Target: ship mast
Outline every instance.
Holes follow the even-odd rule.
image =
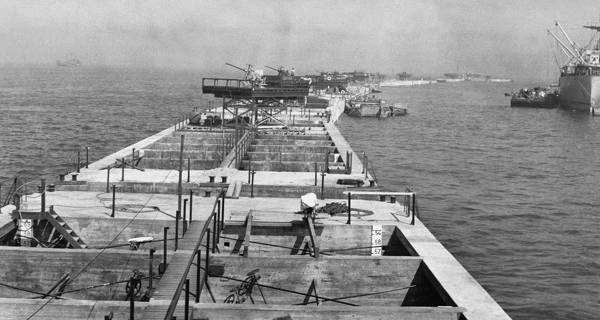
[[[584,61],[582,57],[578,54],[574,53],[566,44],[551,31],[548,29],[547,31],[559,44],[571,57],[577,60],[582,63],[584,63]]]
[[[594,30],[600,34],[600,26],[592,25],[585,25],[582,27],[589,29]],[[595,49],[598,50],[600,50],[600,36],[598,36]]]

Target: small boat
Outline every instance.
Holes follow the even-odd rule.
[[[354,117],[369,117],[384,118],[400,116],[407,114],[407,108],[405,103],[395,103],[390,106],[386,106],[384,101],[380,99],[370,98],[359,98],[359,99],[347,101],[345,109],[345,113]]]
[[[530,89],[524,88],[518,91],[511,94],[506,94],[511,96],[511,107],[521,107],[544,108],[554,108],[558,107],[559,103],[559,96],[556,90],[554,92],[549,88],[543,88],[535,87],[537,88]]]

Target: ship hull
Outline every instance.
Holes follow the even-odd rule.
[[[580,75],[566,75],[559,78],[560,96],[559,98],[561,107],[581,111],[589,111],[593,106],[597,107],[600,103],[600,76]]]

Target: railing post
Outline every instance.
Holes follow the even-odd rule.
[[[190,285],[190,281],[191,280],[187,279],[185,281],[185,312],[184,319],[187,320],[189,319],[189,305],[190,291],[189,289]]]
[[[106,189],[106,193],[109,193],[110,189],[109,191],[110,183],[110,167],[107,167],[107,174]]]
[[[175,230],[175,242],[174,251],[177,251],[178,247],[179,229],[179,221],[181,212],[178,210],[176,211]]]
[[[348,209],[347,214],[347,220],[346,224],[351,224],[351,194],[352,193],[348,192],[347,199],[347,205]]]
[[[89,165],[89,147],[87,146],[85,147],[86,153],[86,164],[85,168],[87,169]]]
[[[209,228],[207,229],[206,238],[206,251],[205,264],[204,283],[206,284],[208,276],[209,261],[210,257],[210,253],[211,249],[210,250],[211,242],[210,240],[211,236],[211,229]]]
[[[254,188],[254,177],[256,173],[256,171],[252,170],[251,175],[252,173],[251,186],[251,198],[255,197],[254,196],[253,190]]]
[[[220,231],[222,231],[224,227],[225,206],[225,192],[222,191],[221,194],[221,202],[222,210],[221,208],[220,227]],[[219,231],[217,239],[217,243],[219,243],[220,237],[220,233]]]
[[[212,234],[212,251],[213,255],[215,253],[216,245],[216,236],[218,232],[217,229],[217,215],[219,215],[219,213],[215,213],[217,214],[213,215],[213,230],[214,230]],[[219,207],[220,210],[220,205],[219,200],[217,200],[217,204]]]
[[[132,159],[131,166],[134,167],[135,165],[135,150],[137,149],[133,148],[132,149]]]
[[[412,196],[412,202],[411,206],[412,212],[411,225],[414,225],[415,223],[415,209],[416,199],[416,195],[413,191]]]
[[[318,165],[316,161],[314,164],[314,185],[317,186],[318,184]]]
[[[183,225],[182,223],[183,231],[184,236],[187,231],[187,219],[186,221],[187,205],[188,199],[184,199],[183,210]]]
[[[321,174],[321,200],[322,200],[326,199],[324,197],[324,180],[326,173],[322,171]]]
[[[365,154],[364,159],[364,167],[365,179],[369,178],[368,177],[368,158]]]
[[[45,212],[46,194],[46,183],[45,179],[41,179],[41,211],[39,212],[43,213]],[[1,207],[1,203],[0,205]]]
[[[182,134],[181,137],[180,147],[179,162],[179,167],[178,184],[178,188],[177,192],[178,196],[178,205],[177,210],[181,212],[182,198],[182,179],[183,161],[184,143],[184,139],[185,135]]]
[[[156,250],[155,248],[151,248],[149,251],[149,272],[148,270],[149,278],[149,285],[148,289],[150,293],[152,292],[153,288],[153,262],[154,254]]]
[[[125,159],[124,157],[120,160],[122,160],[122,168],[121,172],[122,174],[121,181],[124,181],[124,177],[125,165]]]
[[[193,199],[193,190],[190,190],[189,201],[189,222],[191,225],[192,221],[192,217]]]
[[[361,153],[363,154],[362,159],[363,157],[363,169],[361,173],[365,173],[366,169],[366,152],[364,151]],[[366,174],[365,177],[366,179]]]
[[[111,218],[114,218],[115,214],[115,200],[116,186],[114,185],[112,185],[112,205]]]
[[[169,227],[164,227],[163,230],[163,271],[159,270],[159,272],[164,273],[164,270],[166,270],[167,264],[167,247],[168,237],[167,239]]]
[[[196,253],[196,280],[196,289],[195,302],[199,304],[200,296],[200,292],[201,290],[200,285],[201,265],[201,251],[199,248]]]
[[[77,161],[76,170],[78,174],[80,171],[80,150],[78,150],[77,153]]]
[[[190,162],[191,162],[189,157],[188,156],[187,163],[187,181],[189,184],[190,180]]]
[[[329,158],[330,152],[328,151],[326,152],[325,161],[325,166],[324,171],[327,173],[329,173]],[[335,164],[335,160],[334,158],[334,162]]]

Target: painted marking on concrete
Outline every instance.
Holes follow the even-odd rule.
[[[371,256],[381,256],[382,254],[382,225],[372,225],[371,238],[372,247],[371,250]]]

